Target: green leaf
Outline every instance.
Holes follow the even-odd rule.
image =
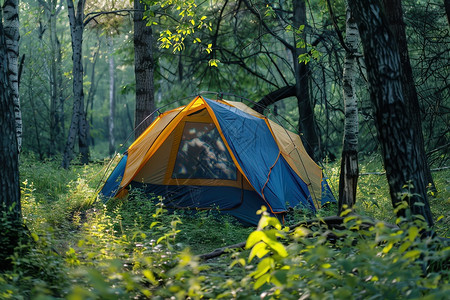
[[[254,284],[254,288],[255,290],[259,288],[266,283],[269,282],[270,278],[270,274],[265,274],[259,278]]]
[[[154,276],[153,272],[149,271],[151,270],[146,269],[142,271],[143,275],[153,284],[156,285],[158,283]]]
[[[266,216],[262,216],[259,222],[258,227],[258,228],[262,229],[270,225],[279,230],[281,230],[281,224],[279,220],[277,218],[273,217]]]
[[[212,59],[210,60],[209,61],[209,66],[214,67],[218,67],[218,63],[220,63],[220,60],[216,59]]]
[[[31,235],[34,241],[37,242],[39,240],[39,236],[35,233],[33,233],[35,232],[31,233]]]
[[[344,218],[343,223],[348,223],[348,222],[357,218],[357,217],[353,215],[351,216],[347,216],[349,217]]]
[[[267,249],[267,245],[263,242],[259,242],[253,247],[249,255],[248,261],[250,262],[256,256],[259,258],[261,258],[266,255],[270,251]]]
[[[410,259],[415,259],[419,257],[421,253],[421,251],[419,250],[412,250],[407,252],[406,252],[404,256],[402,257],[406,259],[412,258]]]
[[[267,242],[271,249],[277,252],[277,254],[281,256],[282,257],[287,257],[288,255],[288,254],[283,244],[279,242],[271,240]]]
[[[247,240],[245,248],[248,249],[250,248],[257,243],[265,239],[265,233],[262,231],[253,231],[249,236]]]
[[[274,267],[274,259],[271,257],[266,257],[259,262],[257,266],[257,269],[249,275],[251,277],[258,278],[262,276],[263,274],[267,273],[270,269]]]
[[[411,245],[412,243],[408,241],[404,242],[399,248],[399,252],[402,253],[408,249]]]
[[[388,245],[387,245],[383,248],[382,252],[387,254],[392,248],[393,246],[393,242],[389,242]]]
[[[417,237],[419,233],[419,229],[417,227],[413,226],[408,229],[408,236],[410,241],[414,241],[416,237]]]

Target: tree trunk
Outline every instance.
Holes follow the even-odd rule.
[[[49,22],[50,48],[50,72],[49,79],[51,99],[50,100],[50,141],[49,156],[53,156],[61,150],[60,142],[63,138],[63,128],[61,128],[60,96],[62,89],[61,82],[62,74],[60,74],[61,70],[60,62],[58,60],[61,50],[61,46],[57,36],[56,20],[60,10],[57,10],[57,1],[53,0],[50,3],[46,2],[42,3],[47,13]]]
[[[266,95],[253,106],[253,109],[258,112],[262,114],[263,114],[265,108],[270,105],[275,103],[281,100],[289,97],[296,96],[296,91],[295,86],[285,86]]]
[[[98,84],[101,79],[103,75],[103,73],[102,72],[97,80],[96,75],[96,64],[98,60],[100,49],[100,40],[98,40],[98,42],[96,46],[97,48],[93,55],[92,62],[91,60],[90,66],[91,64],[91,68],[90,83],[91,81],[90,87],[88,92],[88,96],[86,100],[86,115],[90,106],[91,111],[90,115],[89,113],[90,124],[93,124],[93,104],[95,95],[97,90]],[[89,144],[93,146],[95,146],[95,141],[93,137],[89,135]]]
[[[414,119],[410,115],[407,107],[408,103],[404,100],[401,76],[401,61],[396,44],[378,0],[369,0],[365,1],[349,0],[350,7],[357,22],[363,46],[368,78],[371,101],[374,107],[375,119],[378,135],[382,149],[384,162],[392,203],[399,216],[406,216],[408,210],[397,207],[406,201],[412,214],[422,216],[431,227],[433,222],[427,196],[426,185],[424,178],[424,165],[422,149],[419,145],[419,139],[413,123]]]
[[[150,115],[155,109],[154,96],[154,84],[153,79],[154,67],[153,48],[152,31],[151,27],[146,26],[146,20],[143,19],[143,14],[145,6],[140,0],[134,0],[134,7],[135,11],[134,16],[134,36],[135,58],[136,101],[135,122],[135,136],[136,138],[149,126],[153,119]]]
[[[108,126],[109,128],[109,154],[110,156],[114,155],[115,151],[114,125],[115,103],[115,65],[113,53],[113,44],[112,39],[113,38],[109,37],[109,75],[109,100],[110,106]]]
[[[65,126],[64,105],[65,101],[63,91],[64,90],[63,83],[62,58],[62,50],[60,40],[56,35],[56,84],[59,89],[56,92],[58,103],[56,111],[57,119],[56,126],[57,148],[57,153],[62,153],[64,149]]]
[[[299,132],[304,134],[302,136],[305,148],[309,155],[315,160],[320,159],[319,139],[317,132],[315,117],[310,97],[309,88],[310,73],[308,65],[303,62],[299,63],[299,56],[303,54],[307,53],[306,44],[306,35],[304,29],[302,33],[299,37],[295,32],[295,46],[299,41],[299,39],[304,41],[305,47],[295,47],[294,56],[294,69],[296,82],[295,84],[299,115]],[[294,29],[298,30],[301,25],[307,25],[306,10],[306,5],[304,0],[293,0],[294,18]]]
[[[403,20],[403,13],[401,0],[383,0],[387,19],[389,24],[389,27],[397,43],[400,57],[402,73],[401,79],[402,81],[404,99],[410,114],[413,120],[413,125],[418,137],[418,147],[422,148],[420,153],[424,156],[421,158],[424,162],[424,171],[426,183],[436,193],[436,189],[427,159],[424,144],[424,139],[422,129],[422,122],[419,102],[409,57],[406,36],[405,24]]]
[[[18,72],[19,41],[20,37],[19,29],[18,0],[5,0],[3,5],[4,19],[4,31],[7,50],[8,62],[8,73],[11,91],[11,96],[13,99],[13,103],[15,118],[17,142],[17,147],[19,154],[22,147],[22,120],[19,95]]]
[[[82,41],[84,25],[84,8],[85,0],[78,0],[76,12],[72,0],[67,0],[72,41],[73,59],[73,91],[74,95],[72,119],[69,131],[62,162],[62,167],[67,169],[69,166],[72,159],[76,136],[78,133],[79,143],[79,149],[81,156],[81,163],[86,164],[89,162],[88,128],[84,106],[83,77],[82,54]]]
[[[0,271],[9,268],[11,264],[9,257],[13,254],[15,247],[19,244],[20,233],[19,229],[21,225],[21,210],[19,181],[18,152],[15,117],[15,109],[13,93],[11,93],[10,78],[8,78],[8,73],[10,66],[8,63],[8,52],[10,48],[5,44],[5,37],[6,33],[3,28],[2,13],[2,9],[0,9],[0,133],[1,137],[0,141],[1,145],[0,152],[0,216],[0,244],[2,248],[0,252]]]
[[[343,93],[345,118],[344,123],[344,133],[339,185],[338,215],[340,215],[346,206],[351,209],[356,202],[357,183],[359,171],[358,166],[358,111],[357,100],[355,92],[355,77],[357,73],[357,65],[356,56],[358,48],[359,37],[358,28],[346,1],[346,33],[345,42],[348,49],[345,56],[343,74]]]
[[[444,0],[444,4],[447,18],[449,26],[450,26],[450,0]]]

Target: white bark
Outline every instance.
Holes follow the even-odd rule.
[[[18,70],[19,42],[20,37],[19,28],[19,23],[18,8],[19,0],[5,0],[3,6],[3,22],[8,62],[8,78],[10,83],[11,95],[13,99],[14,107],[15,122],[18,151],[20,153],[22,146],[22,119],[20,105],[19,93]]]
[[[339,187],[339,213],[341,213],[344,205],[352,207],[356,201],[356,191],[358,175],[358,113],[357,98],[355,92],[355,79],[357,72],[357,64],[356,57],[359,41],[359,35],[358,28],[353,18],[347,2],[346,3],[346,36],[345,40],[348,50],[345,56],[343,74],[343,88],[344,110],[345,115],[343,145]]]
[[[351,15],[350,9],[348,8],[348,4],[346,4],[346,35],[345,42],[350,51],[345,55],[343,74],[343,92],[345,108],[344,146],[347,150],[357,151],[358,137],[358,113],[357,98],[355,92],[355,79],[357,72],[357,62],[356,60],[359,41],[359,37],[358,28]]]
[[[67,0],[72,41],[73,59],[73,89],[74,97],[72,119],[69,131],[62,162],[62,167],[68,169],[72,156],[77,134],[79,138],[79,151],[80,149],[82,163],[87,164],[89,157],[89,151],[87,138],[88,126],[84,109],[83,75],[82,56],[82,41],[84,25],[84,10],[85,0],[78,0],[76,12],[75,10],[73,0]]]

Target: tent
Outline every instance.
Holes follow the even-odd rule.
[[[240,102],[221,100],[211,100],[198,95],[187,105],[160,114],[146,130],[134,142],[128,149],[105,183],[100,193],[103,199],[124,195],[131,188],[142,188],[147,193],[162,197],[166,207],[173,209],[212,209],[232,215],[247,224],[258,224],[259,216],[255,213],[264,205],[271,214],[281,216],[293,207],[305,207],[315,212],[324,202],[335,201],[326,182],[323,178],[321,169],[307,154],[299,136],[291,132]]]

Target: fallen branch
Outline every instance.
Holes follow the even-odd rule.
[[[228,252],[228,250],[235,249],[244,249],[246,244],[246,242],[243,242],[239,243],[231,245],[216,249],[209,253],[199,255],[198,258],[201,260],[205,260],[216,257],[220,256],[223,254]]]
[[[341,230],[345,228],[342,225],[344,221],[345,217],[335,216],[328,216],[330,217],[318,218],[302,221],[296,224],[289,227],[289,233],[292,233],[296,228],[301,226],[306,227],[310,227],[316,225],[325,225],[331,230]],[[198,255],[199,260],[206,260],[220,256],[228,252],[228,250],[235,249],[245,249],[246,241],[235,244],[216,249],[209,253]],[[369,218],[364,217],[362,224],[360,226],[368,228],[372,226],[379,221],[373,220]],[[330,240],[337,239],[337,237],[332,231],[325,233]],[[383,222],[386,227],[393,228],[398,228],[398,226],[391,224]]]

